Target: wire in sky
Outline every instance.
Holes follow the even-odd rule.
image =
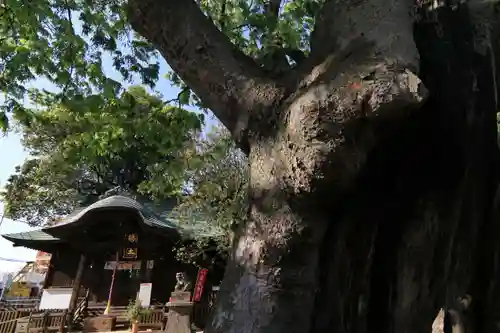
[[[0,261],[4,261],[13,262],[25,263],[29,261],[30,260],[28,260],[12,259],[0,257]]]

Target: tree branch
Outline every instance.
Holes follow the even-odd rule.
[[[66,0],[64,3],[65,3],[65,8],[67,16],[67,20],[69,23],[71,31],[72,37],[76,36],[72,20],[72,17],[71,8]],[[67,81],[62,91],[61,97],[62,95],[63,99],[71,83],[74,69],[74,65],[71,65],[69,72],[69,76]],[[74,59],[74,54],[73,45],[74,44],[70,43],[69,48],[70,57]]]
[[[221,9],[219,17],[219,24],[222,32],[224,32],[225,28],[225,24],[226,8],[226,0],[224,0],[221,6]]]
[[[132,27],[155,46],[164,57],[170,66],[232,133],[233,137],[245,151],[248,147],[247,139],[248,121],[252,113],[271,109],[275,103],[284,97],[285,91],[278,83],[268,77],[262,69],[251,59],[235,48],[229,41],[201,11],[193,0],[129,0],[128,13]]]
[[[281,4],[281,0],[268,0],[266,4],[264,6],[264,11],[269,18],[275,20],[275,26],[278,20],[280,6]]]

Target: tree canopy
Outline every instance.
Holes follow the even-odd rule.
[[[166,105],[160,98],[149,94],[141,87],[132,87],[115,99],[109,99],[97,109],[90,103],[85,107],[72,108],[67,104],[55,104],[37,112],[29,125],[22,125],[23,144],[31,156],[9,179],[3,194],[6,215],[15,219],[25,220],[31,224],[39,224],[50,218],[68,213],[77,206],[91,204],[109,189],[116,187],[145,195],[153,199],[159,199],[179,195],[185,180],[185,167],[190,155],[192,155],[196,138],[203,124],[203,115]]]
[[[247,159],[235,145],[226,129],[215,128],[197,142],[197,153],[190,161],[189,166],[186,170],[186,192],[182,197],[179,204],[172,210],[172,215],[179,220],[183,227],[194,231],[191,235],[194,241],[187,247],[177,248],[178,257],[187,262],[196,262],[198,257],[207,249],[215,246],[220,254],[227,255],[234,235],[234,231],[244,223],[247,213],[247,202],[248,168]]]
[[[63,103],[80,102],[88,96],[97,94],[106,99],[113,99],[126,82],[141,80],[145,84],[153,87],[161,74],[165,74],[180,90],[177,102],[182,105],[190,103],[202,107],[210,107],[210,101],[201,102],[175,72],[160,73],[159,54],[149,43],[131,30],[126,11],[134,4],[121,0],[106,1],[66,0],[44,0],[38,1],[6,0],[0,8],[0,90],[5,94],[0,112],[1,128],[6,131],[10,114],[23,121],[29,121],[33,113],[23,102],[27,97],[36,102],[58,101]],[[264,0],[251,1],[241,0],[201,0],[198,6],[239,49],[256,60],[266,71],[278,73],[286,67],[294,66],[302,61],[310,48],[308,37],[312,30],[314,16],[321,0],[268,1]],[[57,93],[33,88],[30,81],[44,77],[58,87]],[[113,74],[104,65],[107,60],[122,77]],[[86,100],[98,104],[101,99]]]

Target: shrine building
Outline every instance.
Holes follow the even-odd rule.
[[[71,287],[79,297],[87,296],[89,304],[105,306],[109,300],[111,306],[123,306],[136,299],[140,283],[152,283],[151,305],[163,305],[168,301],[176,283],[175,272],[185,272],[191,281],[195,281],[198,270],[195,266],[184,264],[176,260],[173,248],[181,242],[186,242],[186,232],[172,220],[154,212],[142,203],[126,196],[116,195],[101,200],[64,218],[55,225],[32,231],[1,235],[15,245],[49,253],[51,257],[43,284],[44,288]],[[211,290],[212,285],[218,285],[223,275],[222,268],[205,267],[208,271],[205,290]]]

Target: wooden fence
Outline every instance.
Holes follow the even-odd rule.
[[[163,331],[165,327],[166,319],[165,313],[162,309],[160,310],[152,310],[150,314],[141,319],[138,325],[141,330],[150,329],[158,330]]]
[[[20,311],[10,311],[6,310],[8,311],[0,311],[0,333],[13,333],[15,330],[17,319],[23,317],[30,314],[26,313],[28,312]]]
[[[21,309],[37,309],[39,305],[40,301],[40,297],[3,297],[5,298],[0,301],[0,309],[14,310]]]
[[[15,333],[17,322],[22,322],[25,326],[23,332],[32,333],[45,333],[58,332],[62,330],[66,313],[64,312],[51,312],[37,313],[26,311],[20,311],[0,310],[0,333]]]
[[[62,332],[64,327],[64,323],[66,315],[66,312],[57,312],[47,313],[32,315],[27,324],[28,326],[27,333],[41,333]],[[1,333],[5,332],[0,332]]]

